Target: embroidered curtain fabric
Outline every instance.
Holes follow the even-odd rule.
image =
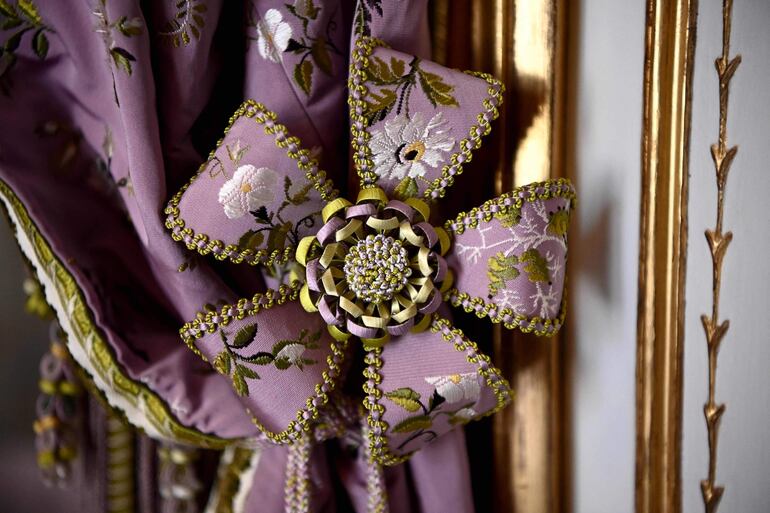
[[[489,202],[459,217],[431,221],[430,205],[450,187],[495,119],[501,85],[492,78],[448,70],[430,62],[426,1],[255,0],[251,2],[98,0],[75,2],[0,0],[0,33],[6,42],[0,55],[0,190],[23,250],[33,264],[68,338],[68,350],[110,404],[153,438],[202,447],[227,448],[225,467],[237,459],[234,444],[253,449],[240,464],[238,496],[212,498],[243,511],[338,511],[341,486],[356,511],[389,510],[401,512],[472,512],[473,504],[462,424],[505,405],[511,393],[487,357],[450,324],[449,304],[510,327],[549,335],[561,326],[568,213],[574,194],[566,181],[536,184]],[[388,257],[371,269],[361,255],[385,247]],[[372,463],[398,463],[409,459],[372,474]],[[309,495],[313,500],[304,504],[283,503]],[[382,269],[387,269],[387,284],[375,281]]]

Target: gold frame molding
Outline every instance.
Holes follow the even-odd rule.
[[[565,176],[564,162],[566,131],[565,115],[567,14],[568,4],[565,0],[433,0],[433,58],[450,66],[488,72],[505,83],[506,94],[487,153],[474,157],[474,165],[478,172],[494,168],[494,188],[484,192],[500,194],[522,184]],[[568,511],[570,482],[567,477],[568,431],[565,389],[567,330],[550,339],[503,330],[495,326],[492,345],[494,360],[511,384],[516,396],[513,404],[493,417],[491,448],[494,465],[494,482],[490,507],[495,512],[554,513]]]
[[[635,501],[636,513],[679,513],[681,509],[682,376],[684,332],[684,289],[686,273],[688,176],[692,88],[698,0],[648,0],[646,12],[642,149],[642,185],[638,290],[637,348],[637,403],[636,480]]]

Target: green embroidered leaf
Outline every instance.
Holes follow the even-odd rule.
[[[110,54],[115,64],[118,69],[122,69],[130,76],[132,73],[132,65],[131,63],[136,61],[136,59],[131,53],[124,49],[119,47],[115,47],[110,50]]]
[[[505,287],[505,282],[517,278],[520,274],[518,269],[515,266],[520,262],[516,255],[505,256],[503,252],[499,252],[488,260],[488,268],[487,275],[490,281],[489,286],[489,291],[491,296],[496,295],[499,290]]]
[[[397,77],[403,76],[405,69],[405,62],[397,59],[395,57],[391,57],[390,65],[392,73]]]
[[[549,281],[549,274],[546,259],[534,248],[530,248],[523,253],[520,258],[521,262],[525,263],[523,270],[528,275],[528,279],[532,282],[545,282]]]
[[[390,65],[381,58],[377,56],[369,57],[369,67],[367,68],[369,75],[369,79],[373,82],[380,85],[387,85],[397,83],[402,76],[405,68],[405,63],[394,58],[391,58]]]
[[[205,303],[203,306],[204,309],[209,312],[216,312],[217,310],[215,306],[213,304],[209,303]]]
[[[287,340],[281,340],[275,343],[272,348],[271,351],[273,356],[277,355],[283,348],[290,344],[298,343],[298,341],[291,340],[285,339]]]
[[[549,220],[547,228],[547,232],[558,236],[565,236],[567,233],[569,225],[569,212],[563,209],[559,209],[551,214]]]
[[[500,212],[494,215],[496,219],[497,218],[504,227],[510,228],[514,227],[519,224],[521,218],[521,214],[520,209],[510,208],[506,211]]]
[[[365,116],[370,119],[370,123],[372,123],[383,119],[392,108],[398,98],[394,90],[384,88],[379,91],[371,90],[367,96],[365,102]]]
[[[23,34],[26,31],[23,29],[13,35],[5,42],[4,49],[7,53],[14,52],[18,48]]]
[[[127,37],[131,37],[142,33],[142,21],[138,18],[133,18],[129,20],[126,16],[121,16],[116,23],[116,27],[123,35]]]
[[[23,14],[32,24],[37,25],[42,25],[43,21],[37,9],[37,8],[31,0],[18,0],[17,5],[19,9]]]
[[[260,377],[255,371],[250,368],[240,364],[236,364],[236,373],[241,374],[244,378],[253,379],[260,379]]]
[[[284,52],[299,54],[301,54],[306,50],[305,46],[294,38],[290,38],[286,48]]]
[[[9,30],[16,27],[20,26],[23,22],[21,19],[17,18],[7,18],[0,26],[1,31],[2,30]]]
[[[8,52],[4,53],[0,52],[0,78],[2,78],[12,67],[16,63],[16,58],[14,54]]]
[[[409,387],[404,387],[385,393],[385,396],[393,402],[410,412],[415,412],[421,409],[420,399],[421,395]]]
[[[429,400],[429,411],[433,411],[447,400],[437,392],[439,391],[435,389],[433,393]]]
[[[225,375],[229,375],[231,366],[231,359],[229,353],[226,351],[221,351],[215,358],[212,364],[215,370],[221,374]]]
[[[248,386],[245,380],[243,375],[237,372],[235,372],[232,377],[233,385],[236,392],[239,396],[247,396],[249,392]]]
[[[326,41],[323,36],[319,36],[317,40],[313,44],[311,52],[312,58],[321,70],[328,75],[332,75],[332,63],[331,58],[326,46]]]
[[[455,98],[452,94],[455,87],[444,82],[442,77],[436,74],[427,72],[419,69],[418,75],[420,84],[428,99],[435,108],[437,105],[452,106],[459,106]]]
[[[305,93],[309,95],[312,87],[312,75],[314,68],[312,62],[308,60],[305,60],[295,66],[294,73],[294,79],[297,84]]]
[[[405,177],[397,186],[394,190],[397,199],[404,200],[417,196],[419,191],[418,190],[417,182],[413,178],[409,177]]]
[[[247,346],[254,338],[258,330],[258,323],[255,323],[244,326],[237,331],[232,343],[231,346],[235,348],[241,348]]]
[[[0,14],[3,14],[5,16],[14,18],[18,17],[14,7],[5,0],[0,0]]]
[[[399,423],[392,428],[392,432],[397,433],[406,433],[430,428],[432,425],[432,419],[426,415],[419,415],[421,416],[410,417]]]
[[[288,235],[292,228],[292,223],[287,222],[283,224],[276,226],[269,231],[267,246],[268,251],[273,251],[277,249],[283,249],[285,246],[285,242]]]
[[[281,359],[276,359],[274,362],[274,366],[280,370],[285,370],[291,367],[291,362],[287,359],[289,358],[279,358]]]
[[[269,215],[265,206],[261,206],[255,211],[251,211],[251,213],[255,219],[255,221],[261,224],[270,224],[272,217],[272,213]]]
[[[255,250],[259,248],[262,244],[264,240],[264,234],[260,232],[253,230],[249,230],[240,237],[238,243],[238,248],[242,251],[248,249]]]
[[[265,352],[260,352],[248,357],[243,357],[242,360],[243,361],[257,365],[267,365],[271,363],[274,359],[273,355],[269,353]]]

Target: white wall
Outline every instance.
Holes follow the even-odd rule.
[[[644,44],[644,2],[637,0],[582,0],[578,21],[577,49],[570,52],[578,58],[575,173],[579,200],[577,211],[578,233],[571,243],[577,262],[572,272],[572,310],[567,315],[575,336],[572,383],[573,439],[574,513],[627,513],[633,511],[635,444],[635,369],[639,207],[640,189],[640,154]]]
[[[770,319],[768,295],[770,291],[770,211],[767,206],[770,186],[770,6],[766,0],[748,0],[734,2],[731,55],[742,54],[743,60],[732,80],[728,121],[728,144],[740,146],[728,180],[724,228],[733,232],[734,238],[728,249],[724,265],[720,320],[730,319],[730,328],[719,352],[716,400],[728,405],[722,420],[718,458],[717,483],[725,485],[726,490],[719,509],[720,513],[767,513],[770,509]],[[707,349],[699,315],[711,312],[711,259],[703,233],[705,229],[714,227],[716,216],[716,181],[708,146],[718,140],[718,81],[713,62],[721,53],[721,2],[700,2],[694,83],[689,222],[690,230],[687,266],[683,459],[683,511],[703,511],[699,481],[707,477],[708,453],[703,407],[707,397]]]

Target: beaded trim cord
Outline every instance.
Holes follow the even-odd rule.
[[[231,118],[223,136],[211,152],[207,161],[203,163],[196,174],[172,198],[163,212],[167,215],[165,226],[169,229],[174,240],[185,244],[188,249],[196,251],[202,255],[212,254],[217,260],[228,260],[236,264],[244,262],[253,265],[270,265],[274,263],[284,263],[292,257],[296,248],[290,245],[281,250],[276,249],[271,252],[264,250],[241,249],[235,244],[226,245],[223,241],[215,239],[204,233],[196,233],[190,228],[185,226],[185,221],[180,218],[179,204],[183,195],[188,188],[208,166],[233,125],[240,117],[245,116],[254,120],[258,126],[264,127],[264,133],[274,137],[276,146],[286,150],[287,156],[296,161],[298,169],[303,172],[324,201],[330,201],[336,197],[338,192],[324,171],[319,169],[317,161],[311,157],[308,150],[301,148],[299,139],[290,135],[286,127],[276,122],[277,115],[262,104],[248,99],[239,108]]]

